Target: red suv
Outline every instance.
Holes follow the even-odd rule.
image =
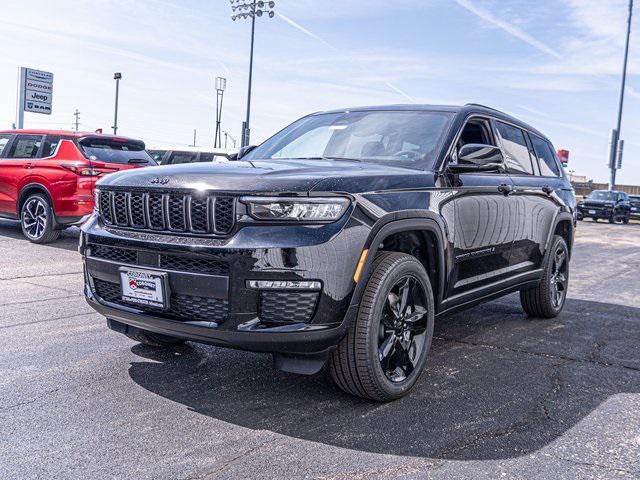
[[[63,131],[25,130],[0,131],[0,218],[20,220],[24,234],[31,242],[46,243],[57,239],[62,229],[82,223],[94,208],[94,186],[98,179],[107,174],[121,170],[157,164],[148,154],[142,141],[112,135]]]

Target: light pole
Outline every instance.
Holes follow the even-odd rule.
[[[235,137],[232,136],[229,132],[225,130],[224,133],[225,140],[224,143],[224,149],[227,150],[228,137],[231,140],[233,144],[233,149],[235,150],[237,142],[236,141]]]
[[[249,145],[250,135],[250,114],[251,102],[252,80],[253,61],[255,30],[255,22],[256,16],[259,17],[265,16],[272,19],[275,15],[274,9],[275,5],[275,1],[251,0],[230,0],[231,6],[233,13],[231,17],[234,20],[251,18],[251,40],[249,69],[246,119],[243,123],[242,130],[241,146],[245,146]]]
[[[227,79],[223,77],[216,77],[215,81],[216,95],[216,125],[214,141],[214,148],[217,148],[221,147],[221,121],[223,101],[224,92],[226,88]]]
[[[621,126],[623,110],[625,90],[630,36],[633,8],[633,0],[629,0],[629,6],[625,50],[620,94],[616,129],[611,132],[610,156],[609,159],[610,177],[609,190],[615,189],[616,175],[616,169],[621,167],[623,144],[621,145],[622,140],[620,138]],[[619,157],[618,161],[615,160],[618,155]]]
[[[115,100],[114,123],[112,127],[113,129],[113,134],[116,135],[117,133],[118,110],[119,94],[119,83],[122,77],[122,73],[116,72],[118,73],[114,73],[114,80],[116,81]]]

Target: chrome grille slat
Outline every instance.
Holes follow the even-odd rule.
[[[107,225],[135,230],[200,235],[228,235],[235,225],[235,205],[236,201],[235,197],[213,195],[164,192],[150,192],[114,190],[103,190],[99,192],[98,203],[101,220]]]

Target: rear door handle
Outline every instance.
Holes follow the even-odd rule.
[[[29,169],[30,169],[34,168],[34,164],[30,162],[25,164],[24,168]]]
[[[514,186],[512,185],[506,184],[502,184],[498,186],[498,191],[506,196],[512,194],[515,190]]]

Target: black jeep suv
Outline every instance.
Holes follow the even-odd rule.
[[[472,104],[462,107],[413,105],[359,108],[312,114],[295,122],[259,146],[243,149],[235,162],[156,167],[110,175],[98,183],[97,211],[83,227],[80,245],[86,272],[85,294],[90,305],[106,317],[109,327],[145,344],[163,348],[186,340],[273,354],[276,368],[311,375],[327,364],[336,383],[346,392],[382,402],[403,396],[416,383],[430,350],[435,318],[518,290],[523,308],[531,317],[555,317],[564,306],[569,280],[569,261],[575,223],[575,196],[549,141],[533,128],[496,110]]]
[[[594,190],[590,193],[581,201],[577,204],[577,219],[582,220],[586,218],[591,218],[596,222],[600,219],[606,219],[610,223],[614,223],[619,220],[625,224],[629,223],[632,209],[629,197],[627,193],[620,191]]]

